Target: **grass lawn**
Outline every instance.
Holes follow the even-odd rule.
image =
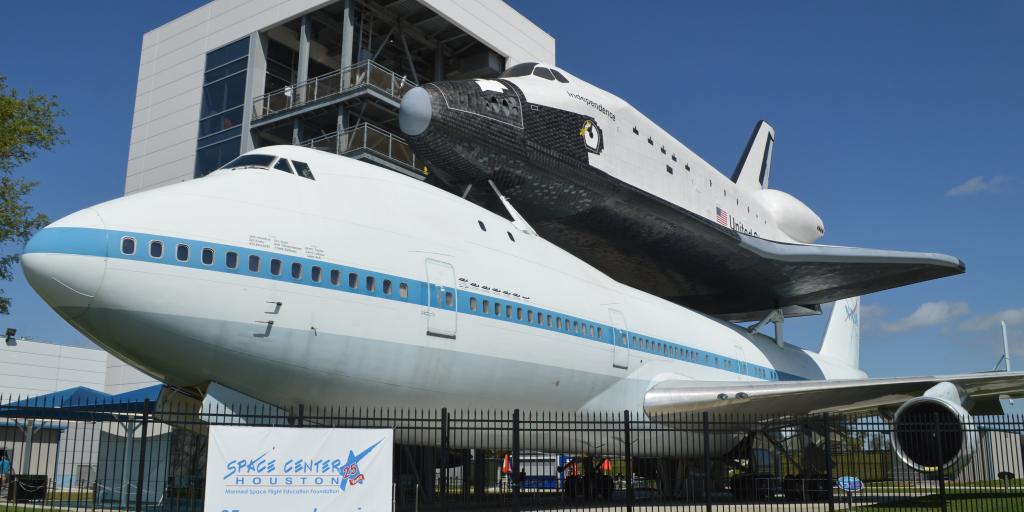
[[[0,512],[57,512],[59,509],[53,509],[37,503],[16,505],[4,502],[0,504]]]
[[[1024,493],[980,492],[947,492],[946,501],[948,510],[958,512],[984,512],[996,510],[1013,510],[1024,509]],[[940,497],[937,493],[933,495],[912,498],[885,503],[856,507],[855,510],[867,512],[900,512],[910,510],[923,512],[942,511]]]

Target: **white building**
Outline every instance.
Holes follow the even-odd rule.
[[[11,344],[0,345],[0,404],[26,399],[33,405],[32,398],[80,387],[110,394],[117,394],[158,384],[156,381],[104,351],[97,348],[65,346],[41,341],[21,339]],[[0,423],[0,451],[11,461],[14,471],[24,474],[44,474],[62,487],[85,487],[93,482],[96,474],[97,454],[100,432],[97,424],[56,419],[27,422],[19,419],[2,419]],[[50,402],[38,402],[40,406],[61,405]]]
[[[243,152],[264,145],[297,143],[372,161],[396,171],[422,177],[422,165],[398,136],[396,111],[402,94],[417,84],[440,79],[496,76],[508,65],[523,61],[555,62],[555,40],[501,0],[215,0],[144,35],[125,188],[127,194],[204,175]]]

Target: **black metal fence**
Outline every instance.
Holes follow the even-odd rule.
[[[0,496],[0,510],[99,510],[198,511],[203,509],[208,426],[221,424],[253,426],[387,428],[395,432],[393,487],[394,509],[399,512],[462,510],[569,510],[614,508],[618,510],[919,510],[1024,511],[1022,437],[1024,418],[1015,416],[974,417],[966,421],[944,418],[898,427],[877,416],[822,415],[806,417],[719,416],[705,413],[650,419],[637,412],[598,413],[506,411],[352,409],[297,406],[287,409],[248,405],[203,410],[198,402],[75,402],[9,398],[0,401],[0,468],[8,468]]]

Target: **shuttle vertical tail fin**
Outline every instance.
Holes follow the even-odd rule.
[[[766,121],[762,120],[757,123],[749,140],[744,154],[739,162],[732,176],[732,180],[740,187],[749,190],[756,190],[768,188],[774,140],[774,130]]]
[[[859,368],[860,322],[860,297],[854,297],[836,301],[823,337],[819,354],[825,359],[854,368]]]

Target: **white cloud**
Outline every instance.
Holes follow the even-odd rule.
[[[1003,176],[994,176],[988,180],[983,176],[975,176],[960,184],[948,190],[945,195],[949,197],[972,194],[996,190],[1008,180]]]
[[[954,318],[968,314],[970,308],[966,302],[953,302],[939,301],[924,303],[908,316],[899,320],[881,325],[884,330],[890,332],[903,332],[942,324]]]
[[[988,330],[998,327],[1000,321],[1005,321],[1008,326],[1020,325],[1024,325],[1024,308],[1008,309],[990,315],[978,315],[968,319],[961,324],[962,330],[977,331]]]
[[[860,325],[862,331],[870,332],[876,330],[889,312],[881,305],[877,303],[862,303],[860,313],[861,321]]]

